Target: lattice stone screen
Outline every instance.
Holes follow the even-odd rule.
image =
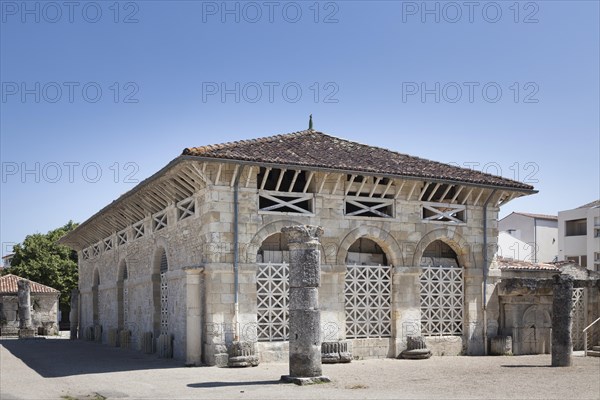
[[[584,335],[583,330],[585,327],[585,303],[584,288],[575,288],[573,291],[573,319],[572,330],[573,350],[584,350]]]
[[[391,267],[385,266],[348,265],[346,274],[344,291],[346,318],[346,338],[391,337]]]
[[[289,265],[286,263],[268,263],[266,264],[258,264],[257,283],[257,303],[258,337],[258,341],[283,341],[288,340],[288,301],[289,297],[288,280]]]
[[[161,258],[160,271],[160,330],[161,334],[168,334],[168,282],[166,275],[168,270],[168,264],[166,254],[164,251]]]
[[[442,335],[461,335],[463,322],[463,272],[461,267],[424,266],[423,271],[420,277],[421,329],[422,334],[427,336]]]

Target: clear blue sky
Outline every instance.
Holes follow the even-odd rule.
[[[599,10],[598,1],[464,2],[341,1],[337,2],[220,2],[183,1],[77,2],[1,1],[0,78],[2,188],[1,193],[1,231],[2,253],[30,233],[46,232],[71,220],[81,222],[181,153],[187,147],[256,137],[307,129],[308,114],[314,115],[315,128],[334,135],[430,159],[466,165],[532,183],[540,193],[513,201],[502,208],[501,216],[514,210],[552,214],[600,198],[599,178]]]

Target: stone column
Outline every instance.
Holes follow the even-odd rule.
[[[79,320],[78,322],[79,314],[79,290],[74,288],[71,292],[70,309],[69,317],[70,325],[70,340],[76,340],[78,337],[78,330]]]
[[[322,375],[321,350],[321,330],[320,311],[318,305],[318,288],[320,284],[320,263],[319,238],[323,232],[322,227],[307,225],[283,227],[282,232],[287,239],[290,253],[289,280],[289,330],[290,334],[289,347],[289,376],[282,376],[283,382],[291,382],[300,385],[325,382],[329,382],[328,378]]]
[[[31,320],[31,310],[30,287],[30,282],[23,279],[17,280],[18,291],[17,293],[18,299],[19,327],[19,337],[21,338],[34,337],[34,332]]]
[[[572,346],[572,342],[571,331],[572,327],[573,285],[573,277],[566,275],[556,275],[554,278],[553,293],[552,316],[552,358],[551,365],[554,367],[564,367],[571,366]]]

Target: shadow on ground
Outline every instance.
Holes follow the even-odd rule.
[[[29,340],[7,339],[1,339],[0,345],[22,361],[29,367],[43,377],[56,377],[126,371],[154,369],[179,368],[183,366],[181,361],[161,359],[154,355],[146,355],[136,351],[112,347],[94,342],[64,340],[66,339],[33,339]]]
[[[284,384],[279,380],[262,380],[262,381],[224,382],[205,382],[189,384],[187,386],[191,388],[205,388],[228,387],[242,386],[265,385],[271,385]]]

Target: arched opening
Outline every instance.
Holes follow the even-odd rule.
[[[92,305],[93,321],[93,325],[99,325],[99,302],[98,289],[100,282],[99,272],[96,268],[93,273],[92,296]]]
[[[435,240],[425,248],[420,263],[422,270],[420,277],[421,334],[425,336],[462,335],[463,331],[464,309],[464,293],[463,270],[459,264],[457,255],[449,245],[440,240]]]
[[[346,337],[352,339],[356,338],[391,337],[391,268],[388,264],[388,257],[380,246],[372,240],[364,237],[358,239],[349,247],[346,259],[346,268],[344,292],[346,319]]]
[[[289,291],[288,287],[289,255],[287,240],[280,232],[266,238],[257,252],[257,306],[258,340],[270,342],[288,340],[289,329],[288,324],[288,307]]]
[[[117,310],[118,316],[117,314],[118,327],[119,331],[126,328],[128,320],[128,289],[127,285],[128,273],[127,264],[123,260],[118,270],[117,291],[117,303],[118,305]]]
[[[167,334],[168,332],[169,317],[168,304],[168,281],[167,277],[168,267],[168,261],[166,252],[164,248],[161,248],[157,254],[155,260],[153,283],[153,295],[154,313],[153,324],[155,337],[157,337],[161,334]]]

